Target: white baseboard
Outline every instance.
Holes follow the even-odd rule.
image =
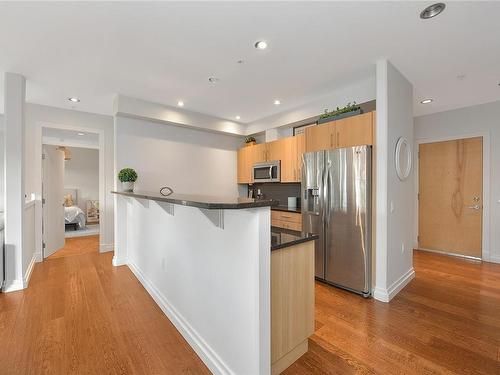
[[[24,276],[20,279],[10,280],[5,280],[2,289],[3,292],[12,292],[22,290],[28,288],[30,278],[36,261],[36,253],[34,253],[31,259]]]
[[[101,243],[100,246],[99,250],[101,253],[106,252],[113,251],[114,249],[114,244],[105,244]]]
[[[234,373],[222,360],[217,354],[204,340],[174,307],[170,304],[168,300],[154,285],[134,263],[129,262],[128,266],[153,299],[193,349],[207,366],[213,374],[228,375],[233,375]]]
[[[117,255],[113,256],[112,262],[113,266],[118,266],[127,265],[128,261],[129,260],[125,257],[126,258],[118,258],[115,256]]]
[[[43,256],[42,252],[36,252],[34,253],[35,261],[36,262],[42,262],[43,260]]]
[[[376,300],[383,302],[388,302],[402,290],[415,276],[415,272],[413,267],[409,270],[397,280],[387,289],[382,288],[378,287],[375,287],[373,295]]]
[[[27,288],[28,287],[30,278],[36,261],[36,253],[34,253],[27,268],[26,272],[23,278],[23,284],[24,288]]]
[[[22,290],[24,289],[24,284],[23,279],[17,279],[13,280],[5,280],[2,289],[2,291],[6,293],[11,292]]]
[[[489,261],[489,262],[496,263],[500,263],[500,255],[492,254],[490,252]]]

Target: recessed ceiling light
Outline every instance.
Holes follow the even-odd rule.
[[[78,132],[77,135],[79,136],[83,136],[86,134],[82,132]]]
[[[178,101],[177,105],[180,107],[183,107],[184,106],[184,102],[182,101]]]
[[[277,99],[278,100],[274,100],[274,105],[280,105],[281,103],[281,101]]]
[[[254,48],[260,49],[262,50],[267,48],[267,46],[268,46],[266,41],[257,41],[254,46],[256,47]]]
[[[237,119],[235,120],[240,120],[241,117],[238,115],[234,117]]]
[[[210,83],[216,83],[220,81],[220,79],[216,77],[209,77],[208,80]]]
[[[80,101],[80,99],[76,97],[72,97],[68,98],[69,101],[75,103],[81,102]]]
[[[430,99],[425,99],[421,101],[421,104],[428,104],[433,102],[433,99],[432,99],[428,98]]]
[[[444,3],[436,3],[434,4],[429,6],[424,9],[420,14],[420,18],[423,19],[429,19],[434,17],[438,15],[443,12],[446,6]]]

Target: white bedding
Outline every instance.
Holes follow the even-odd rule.
[[[70,207],[64,207],[65,215],[65,223],[78,223],[79,228],[84,228],[85,226],[85,215],[83,211],[77,206],[72,206]]]

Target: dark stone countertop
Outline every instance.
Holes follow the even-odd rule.
[[[315,240],[319,238],[319,236],[314,234],[296,231],[275,227],[271,227],[271,251],[299,244],[305,242]]]
[[[152,200],[157,201],[206,209],[241,209],[263,207],[274,206],[278,204],[278,201],[272,200],[259,199],[235,197],[223,197],[199,195],[176,194],[176,193],[166,196],[161,195],[159,192],[151,192],[135,191],[131,192],[113,191],[111,193],[135,198]]]
[[[278,205],[272,207],[272,210],[279,211],[295,213],[301,213],[301,207],[297,207],[291,208],[293,207],[283,206]]]

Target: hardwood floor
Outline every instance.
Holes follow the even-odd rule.
[[[320,283],[316,284],[316,331],[309,342],[309,351],[283,374],[500,374],[500,265],[463,260],[430,253],[416,252],[413,260],[417,277],[389,304],[363,299],[358,296]],[[209,374],[208,370],[126,267],[115,268],[111,264],[112,253],[100,254],[94,251],[80,255],[55,258],[36,265],[28,290],[0,295],[0,374]]]
[[[413,259],[417,277],[388,304],[370,300],[366,301],[353,294],[318,283],[316,287],[316,330],[310,341],[309,351],[283,374],[494,374],[500,374],[500,265],[467,260],[416,251]]]
[[[48,259],[51,259],[84,254],[86,253],[99,252],[99,235],[93,235],[89,236],[85,236],[68,238],[65,239],[65,246],[48,257]]]
[[[86,254],[50,259],[35,265],[28,290],[4,294],[0,292],[0,371],[2,375],[15,374],[211,374],[133,275],[127,267],[112,267],[112,253],[91,252]]]

